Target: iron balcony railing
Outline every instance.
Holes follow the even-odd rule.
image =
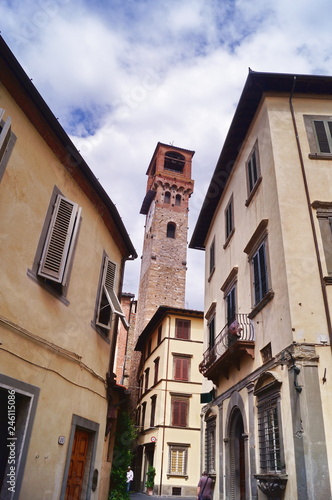
[[[253,342],[255,339],[253,323],[249,318],[247,314],[237,313],[234,320],[231,324],[226,324],[214,341],[214,344],[205,351],[203,355],[203,361],[200,363],[199,368],[200,372],[204,375],[217,360],[234,344],[239,341],[249,341]]]

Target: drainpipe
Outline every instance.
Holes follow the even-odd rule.
[[[159,490],[159,494],[161,497],[162,487],[162,476],[163,472],[164,452],[165,435],[166,417],[166,407],[167,399],[168,377],[169,355],[170,345],[171,323],[171,318],[168,314],[168,340],[167,351],[166,366],[165,389],[164,413],[163,418],[163,429],[162,442],[161,455],[162,453],[161,460],[160,481]]]
[[[332,332],[331,319],[326,288],[326,284],[324,278],[320,257],[317,237],[312,210],[311,207],[309,191],[306,175],[304,164],[303,156],[299,139],[298,131],[296,123],[294,110],[293,103],[293,95],[295,87],[296,81],[296,76],[294,76],[293,83],[289,100],[290,110],[292,118],[293,125],[297,146],[301,168],[307,203],[308,212],[312,230],[313,237],[316,256],[319,272],[322,294],[325,311],[330,343],[332,347]]]

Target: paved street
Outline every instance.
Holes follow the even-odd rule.
[[[172,499],[176,500],[180,496],[158,496],[156,495],[150,496],[145,493],[130,493],[130,500],[148,500],[149,498],[153,499],[164,500],[168,500]],[[183,498],[186,500],[196,500],[196,497],[185,497],[181,496],[181,498]]]

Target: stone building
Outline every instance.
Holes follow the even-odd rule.
[[[202,332],[203,312],[184,309],[185,295],[189,199],[193,191],[193,181],[191,177],[191,163],[194,152],[168,145],[158,143],[147,171],[148,178],[146,195],[140,212],[146,216],[136,323],[136,351],[142,355],[137,362],[136,378],[132,385],[138,386],[137,419],[139,434],[135,468],[136,488],[144,492],[147,468],[151,464],[156,470],[154,492],[163,495],[195,495],[201,465],[197,459],[200,443],[200,398],[202,379],[198,366],[202,353]]]
[[[205,249],[205,351],[200,366],[201,373],[215,384],[214,400],[203,408],[204,452],[206,467],[216,478],[215,499],[242,500],[271,498],[324,500],[331,497],[332,432],[330,423],[332,394],[329,376],[331,371],[332,239],[332,78],[327,76],[257,73],[250,70],[212,178],[190,244],[192,248]]]

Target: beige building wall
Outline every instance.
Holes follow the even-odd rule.
[[[179,494],[183,496],[192,496],[196,494],[201,465],[199,458],[200,454],[200,414],[201,408],[200,397],[202,390],[202,377],[198,370],[198,366],[202,355],[202,313],[165,307],[165,312],[158,323],[149,330],[149,324],[143,334],[146,338],[142,342],[142,362],[140,372],[143,387],[142,394],[138,402],[138,425],[140,429],[138,444],[142,454],[141,491],[145,491],[146,470],[152,459],[156,472],[154,492],[160,495],[170,495]],[[187,427],[179,427],[172,425],[172,400],[173,396],[187,398],[189,405]],[[177,474],[171,472],[169,463],[170,447],[176,445],[181,448],[186,447],[187,453],[185,473]],[[190,360],[189,381],[174,380],[174,356],[188,356]],[[190,339],[186,340],[175,338],[175,329],[176,319],[191,320]],[[155,424],[151,427],[151,400],[156,397]],[[156,358],[160,359],[157,380],[154,380]],[[149,368],[149,383],[145,391],[145,373]],[[152,339],[151,353],[147,356],[147,346],[150,338]],[[144,427],[142,423],[142,415],[144,404],[146,407]],[[162,328],[161,340],[158,345],[158,330]]]
[[[207,418],[216,415],[216,478],[214,498],[237,498],[236,482],[242,473],[232,471],[233,440],[238,431],[243,435],[244,470],[245,498],[266,498],[256,481],[260,474],[258,401],[265,383],[280,389],[280,414],[283,461],[286,467],[286,489],[277,497],[285,500],[297,498],[325,498],[331,490],[331,432],[329,423],[331,415],[331,395],[327,375],[331,360],[331,353],[327,307],[331,315],[332,296],[326,252],[316,207],[331,205],[332,195],[332,160],[329,154],[323,159],[310,156],[310,145],[304,117],[308,115],[332,116],[332,100],[325,95],[294,95],[292,102],[299,143],[297,144],[288,95],[268,93],[263,95],[234,162],[221,179],[225,180],[219,202],[210,221],[205,241],[206,257],[205,280],[205,333],[204,350],[209,348],[208,320],[211,312],[215,311],[215,336],[227,327],[226,289],[231,280],[236,284],[236,312],[250,316],[254,334],[254,350],[249,349],[241,359],[232,356],[232,348],[220,348],[219,355],[228,354],[223,363],[230,363],[228,372],[222,370],[213,372],[216,395],[215,401],[203,408],[203,427],[207,428]],[[257,236],[257,228],[267,236],[269,283],[273,292],[269,301],[259,310],[254,311],[252,287],[253,278],[248,260],[248,254]],[[253,197],[248,201],[246,170],[248,159],[257,143],[262,179]],[[233,196],[235,231],[226,242],[225,212]],[[215,244],[215,269],[210,273],[210,247]],[[326,299],[324,303],[320,273],[326,278]],[[235,416],[241,414],[243,421],[243,430]],[[269,348],[271,352],[267,359],[263,356]],[[203,439],[203,456],[207,453]],[[317,241],[318,259],[315,245]]]
[[[63,153],[60,146],[55,154],[4,86],[0,83],[0,107],[5,110],[5,121],[10,115],[16,140],[0,183],[1,285],[0,334],[0,376],[1,404],[13,390],[17,441],[13,441],[16,493],[9,491],[6,484],[2,483],[1,498],[27,500],[64,499],[75,430],[80,429],[86,431],[87,449],[81,498],[104,500],[108,498],[109,479],[112,460],[112,450],[115,428],[116,410],[110,415],[106,387],[108,383],[108,396],[113,405],[120,399],[106,380],[115,346],[116,315],[109,336],[101,335],[93,325],[104,250],[115,264],[114,290],[120,291],[122,285],[123,261],[128,255],[116,224],[109,214],[103,218],[97,206],[104,204],[73,161],[72,171],[67,170],[59,159]],[[55,185],[66,198],[82,207],[79,231],[74,251],[67,296],[60,296],[41,286],[33,271],[34,262],[46,215]],[[107,431],[106,425],[108,413],[111,419]],[[45,135],[48,126],[45,121]]]

